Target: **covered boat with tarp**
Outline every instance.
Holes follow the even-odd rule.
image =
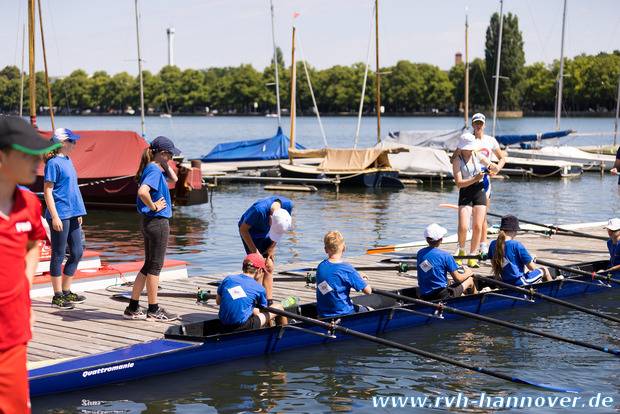
[[[221,143],[215,146],[207,155],[200,159],[203,162],[219,162],[242,161],[276,160],[289,158],[288,148],[290,145],[290,139],[283,133],[281,128],[279,127],[276,135],[270,138],[250,140],[238,141],[227,143]],[[295,147],[302,150],[306,148],[296,143]]]
[[[86,206],[135,208],[138,187],[134,180],[144,149],[148,147],[149,143],[134,131],[106,130],[72,131],[81,136],[73,152],[69,155],[74,165],[77,174],[79,187]],[[177,172],[179,179],[176,184],[170,184],[172,202],[176,205],[198,204],[206,202],[206,189],[202,184],[200,172],[188,167],[177,167],[174,162],[170,164]],[[44,175],[44,163],[37,173],[36,182],[29,188],[36,193],[40,193],[42,198]],[[53,131],[38,131],[44,139],[49,139],[53,136]]]
[[[538,141],[539,143],[543,140],[550,139],[554,139],[564,137],[568,135],[573,131],[570,130],[565,130],[559,131],[545,133],[529,134],[525,134],[519,135],[515,134],[501,135],[496,135],[495,137],[499,144],[505,146],[513,145],[518,144],[522,144],[526,145],[525,143]]]
[[[409,150],[405,148],[399,147],[382,149],[378,148],[356,149],[349,148],[345,149],[332,148],[314,149],[289,149],[290,157],[317,158],[323,159],[318,166],[310,165],[299,165],[284,163],[280,163],[280,173],[282,177],[293,178],[327,178],[334,179],[338,177],[342,185],[374,187],[390,187],[403,188],[404,184],[398,179],[399,170],[392,168],[387,154],[394,154]]]
[[[381,140],[384,141],[400,144],[405,144],[411,146],[431,148],[442,150],[453,151],[455,150],[459,139],[463,133],[467,132],[466,128],[454,130],[431,130],[415,131],[411,130],[407,131],[388,132],[388,137]]]

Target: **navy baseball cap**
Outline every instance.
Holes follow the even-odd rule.
[[[175,155],[180,155],[181,151],[177,148],[175,146],[172,141],[168,138],[163,136],[159,136],[152,141],[150,145],[151,149],[157,152],[167,151],[171,152]]]
[[[22,152],[33,155],[40,155],[60,147],[62,144],[51,142],[41,137],[33,127],[21,118],[12,116],[0,116],[0,148],[9,147]]]

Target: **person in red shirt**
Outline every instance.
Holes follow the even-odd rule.
[[[37,171],[42,159],[42,154],[59,146],[44,139],[25,121],[17,117],[0,116],[0,264],[0,345],[0,412],[6,414],[17,414],[30,413],[27,362],[27,343],[31,338],[31,325],[35,321],[31,310],[29,292],[39,258],[38,240],[46,238],[41,218],[41,203],[35,195],[27,190],[19,188],[18,184],[26,185],[34,183]]]

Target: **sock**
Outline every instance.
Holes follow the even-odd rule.
[[[484,251],[487,247],[487,243],[485,242],[481,242],[479,245],[479,251]]]
[[[62,290],[62,294],[65,295],[67,295],[71,293],[71,290]]]
[[[59,292],[54,292],[54,296],[64,296],[64,295],[63,291]]]
[[[128,306],[130,310],[134,311],[138,310],[139,306],[139,301],[137,300],[130,299],[130,301],[129,306]]]
[[[459,246],[458,256],[459,255],[466,255],[465,247],[463,247]]]
[[[157,303],[155,304],[149,304],[148,307],[148,312],[155,313],[159,308],[158,304]]]

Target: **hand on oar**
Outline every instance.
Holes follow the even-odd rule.
[[[337,332],[401,350],[449,364],[509,381],[517,383],[531,385],[537,387],[555,391],[577,393],[581,391],[580,389],[560,387],[554,385],[521,379],[481,367],[471,365],[440,355],[429,352],[403,344],[398,342],[387,340],[383,338],[367,334],[341,326],[334,322],[329,323],[294,313],[270,307],[258,307],[260,308],[279,315],[285,316],[291,320],[293,319],[323,328],[332,334]]]
[[[599,351],[609,353],[616,356],[620,356],[620,351],[610,349],[596,345],[556,335],[531,328],[522,326],[498,319],[461,310],[441,304],[434,303],[415,298],[410,297],[379,289],[372,288],[372,292],[376,294],[407,302],[416,304],[434,309],[440,312],[445,312],[478,320],[534,334],[545,337],[562,341],[576,345],[585,347]]]
[[[529,285],[527,289],[509,284],[495,279],[483,276],[478,274],[474,274],[473,277],[479,280],[504,288],[521,293],[532,298],[536,298],[544,300],[589,314],[594,316],[601,317],[605,319],[620,323],[620,318],[598,312],[572,303],[539,293],[534,290],[535,285]]]

